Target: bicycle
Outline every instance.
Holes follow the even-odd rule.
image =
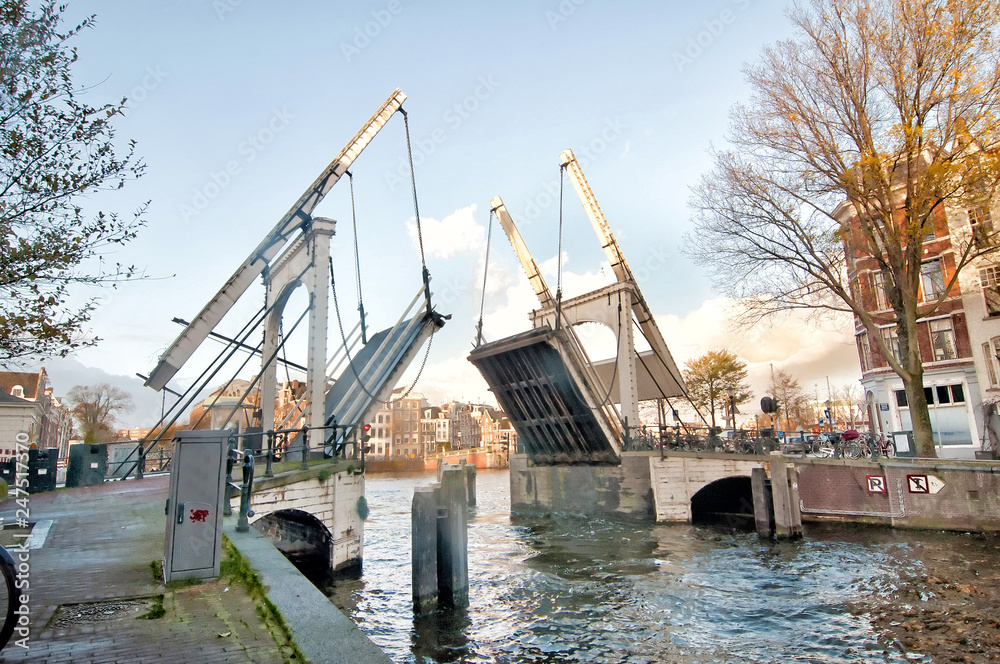
[[[855,439],[845,445],[844,456],[851,459],[869,458],[876,462],[881,457],[892,458],[896,456],[896,449],[894,443],[884,436],[877,436],[865,435],[864,438]]]
[[[871,457],[875,461],[882,457],[889,458],[894,458],[896,454],[895,444],[884,435],[881,435],[876,438],[869,439],[869,446],[866,455]]]

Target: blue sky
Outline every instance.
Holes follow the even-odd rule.
[[[724,147],[730,107],[749,96],[740,69],[767,44],[791,34],[780,3],[728,0],[701,2],[597,2],[593,0],[486,3],[393,1],[268,3],[252,0],[70,2],[70,19],[96,12],[98,25],[74,40],[80,56],[74,77],[92,103],[129,97],[129,113],[117,123],[119,140],[135,139],[148,174],[112,197],[96,197],[89,205],[127,212],[149,199],[148,227],[113,259],[141,265],[152,279],[100,294],[103,301],[91,329],[105,341],[76,355],[77,364],[123,377],[148,372],[181,329],[170,318],[191,319],[394,88],[406,92],[424,237],[439,311],[455,315],[435,341],[420,389],[432,398],[486,399],[485,385],[466,361],[479,309],[489,199],[500,194],[554,287],[558,220],[558,154],[573,148],[679,362],[723,344],[738,351],[756,367],[788,366],[807,390],[830,375],[835,387],[858,379],[857,359],[849,335],[818,330],[797,320],[735,336],[725,325],[725,307],[702,269],[684,256],[683,235],[689,228],[688,192],[710,165],[709,148]],[[364,303],[375,329],[391,324],[419,286],[420,258],[414,240],[402,117],[397,114],[354,164]],[[484,329],[491,340],[526,328],[533,298],[509,245],[495,227]],[[564,277],[568,297],[609,281],[601,272],[603,253],[568,182],[565,202]],[[333,246],[342,314],[354,320],[353,241],[347,179],[343,179],[315,212],[339,220]],[[219,327],[224,332],[238,329],[261,304],[261,293],[252,289]],[[161,402],[135,379],[130,387],[140,405],[128,423],[144,425]],[[182,387],[202,370],[208,351],[196,355],[170,386]],[[48,362],[58,394],[80,379]],[[285,313],[290,325],[304,305],[293,298]],[[587,332],[599,348],[611,332]]]

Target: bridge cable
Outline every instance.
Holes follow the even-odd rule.
[[[420,219],[411,141],[406,110],[401,107],[399,109],[403,116],[411,186],[421,263],[421,269],[424,288],[427,313],[430,314],[432,310],[429,271],[426,265],[426,259],[422,234],[422,225]],[[332,260],[331,256],[330,263],[331,284],[338,323],[350,367],[364,393],[373,400],[378,400],[365,385],[358,372],[350,353],[344,332],[337,299]],[[407,391],[399,398],[404,398],[412,392],[420,378],[427,362],[435,330],[432,330],[424,357],[416,379]],[[359,307],[362,313],[362,333],[364,337],[364,315],[360,299],[360,269],[357,257],[357,234],[355,226],[356,263],[358,268]],[[353,177],[348,173],[351,184],[352,212],[352,221],[354,221],[354,210]]]
[[[408,124],[408,114],[401,106],[399,110],[403,114],[410,177],[418,240],[422,267],[422,277],[424,285],[427,312],[430,313],[432,308],[431,303],[431,293],[429,284],[430,276],[426,264],[421,222],[419,214],[418,200],[415,179],[415,174],[410,134]]]
[[[665,391],[650,369],[642,355],[637,352],[636,356],[640,364],[646,369],[647,373],[654,384],[660,392],[662,397],[674,411],[672,403],[669,398],[665,396]],[[684,396],[691,405],[698,416],[707,428],[709,426],[707,421],[701,412],[691,399],[688,393],[685,390]],[[690,432],[689,426],[681,420],[680,424],[686,432]]]
[[[232,409],[222,424],[222,428],[225,428],[236,413],[242,406],[244,402],[257,385],[264,375],[263,369],[261,372],[257,373],[244,392],[239,401]],[[279,347],[274,350],[269,357],[265,358],[265,367],[274,362],[280,350],[282,350],[287,339],[282,339]],[[289,334],[294,333],[295,328],[299,325],[311,308],[307,306],[293,325]],[[244,362],[227,384],[227,388],[236,379],[236,375],[241,371],[246,362]],[[221,391],[220,393],[205,412],[206,415],[222,395]],[[260,345],[263,346],[263,339]]]
[[[358,305],[358,310],[360,315],[362,344],[367,345],[367,334],[365,320],[365,310],[363,304],[360,259],[358,236],[356,220],[355,197],[353,183],[353,174],[349,171],[344,171],[349,178],[353,232],[357,289]],[[331,275],[332,273],[332,262],[331,264]]]
[[[239,348],[239,344],[229,343],[203,371],[166,412],[152,429],[150,433],[159,429],[152,439],[146,437],[140,443],[148,443],[141,452],[141,456],[145,456],[157,443],[161,442],[171,426],[174,426],[182,414],[194,401],[200,393],[223,367]],[[269,312],[275,305],[270,308],[262,307],[241,330],[237,337],[236,342],[244,342],[249,339],[250,334],[263,322]],[[126,480],[136,466],[131,466],[122,478]],[[187,402],[178,409],[178,405],[186,398]],[[131,452],[124,461],[128,461],[134,452]],[[166,419],[170,419],[169,423],[163,426]],[[226,355],[225,359],[221,358]]]
[[[374,401],[378,400],[377,396],[368,389],[354,364],[354,358],[352,358],[342,323],[337,296],[333,266],[332,257],[329,257],[329,261],[331,280],[331,284],[338,326],[344,346],[345,353],[352,372],[356,378],[360,387],[365,394],[367,396]],[[421,366],[417,376],[413,383],[400,398],[406,398],[414,389],[422,374],[428,358],[434,334],[432,330]],[[326,422],[327,425],[333,420],[333,415]]]
[[[376,400],[376,398],[365,385],[354,364],[354,359],[351,355],[349,346],[343,326],[339,306],[337,294],[332,256],[328,257],[329,263],[331,286],[335,310],[338,326],[350,368],[363,392],[371,399]]]
[[[287,361],[287,350],[284,345],[283,318],[279,320],[278,335],[280,346],[281,346],[283,362],[286,375],[286,381],[289,385],[291,382],[289,369]]]
[[[555,311],[556,319],[556,330],[560,330],[561,324],[562,274],[562,256],[563,222],[564,180],[565,167],[560,165],[559,217],[558,215],[558,243],[557,266],[557,285]]]
[[[484,262],[484,272],[482,293],[480,314],[477,326],[477,336],[475,346],[478,348],[485,341],[482,334],[483,320],[487,283],[488,268],[490,249],[492,228],[495,211],[491,209],[489,220],[486,248]]]

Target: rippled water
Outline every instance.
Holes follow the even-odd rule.
[[[921,564],[915,550],[926,546],[926,539],[899,531],[829,526],[808,528],[805,540],[777,543],[762,541],[754,534],[709,527],[625,523],[612,520],[564,516],[511,522],[508,473],[491,470],[478,474],[478,505],[469,524],[470,610],[413,620],[410,581],[410,508],[414,487],[433,483],[433,475],[395,478],[369,474],[366,493],[371,513],[366,525],[363,579],[337,582],[326,591],[395,662],[602,662],[914,662],[889,643],[880,641],[864,615],[851,615],[849,604],[892,590],[901,572],[912,572]]]

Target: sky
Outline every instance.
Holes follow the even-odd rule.
[[[750,97],[741,70],[764,46],[792,35],[782,2],[715,0],[700,2],[598,2],[594,0],[482,3],[399,0],[269,3],[253,0],[73,1],[68,5],[67,24],[96,13],[96,25],[72,40],[79,56],[73,79],[91,104],[128,98],[126,116],[117,119],[117,143],[134,140],[147,174],[112,195],[94,196],[85,206],[128,214],[148,200],[147,225],[136,240],[108,259],[141,266],[147,278],[109,291],[80,292],[102,300],[88,331],[102,342],[67,359],[45,362],[58,396],[77,384],[109,381],[132,392],[136,410],[118,419],[121,426],[149,426],[157,420],[163,402],[134,375],[148,374],[182,329],[171,318],[191,320],[395,88],[406,94],[422,232],[436,309],[453,317],[435,337],[417,388],[433,403],[449,399],[491,401],[486,384],[468,361],[481,305],[488,341],[526,330],[537,302],[499,225],[494,225],[483,301],[484,263],[491,197],[501,195],[551,287],[557,283],[560,151],[573,149],[678,363],[725,346],[749,362],[754,391],[764,396],[771,368],[787,370],[810,393],[857,383],[860,374],[850,321],[821,324],[791,315],[751,329],[733,329],[730,302],[685,252],[684,235],[691,231],[690,191],[711,165],[711,149],[725,148],[730,108]],[[349,183],[344,177],[314,212],[339,221],[332,245],[341,315],[349,328],[357,319],[354,245],[358,245],[364,304],[373,331],[392,325],[421,284],[403,118],[397,113],[353,164],[357,232],[354,237]],[[563,288],[568,298],[612,282],[603,252],[568,182],[563,211]],[[262,304],[263,289],[255,286],[239,301],[217,330],[234,334]],[[188,386],[221,349],[208,340],[169,384],[177,392]],[[610,330],[580,330],[594,357],[612,354]],[[284,311],[289,326],[306,305],[299,288]],[[287,359],[305,363],[304,340],[291,336]],[[340,341],[331,321],[330,344]]]

